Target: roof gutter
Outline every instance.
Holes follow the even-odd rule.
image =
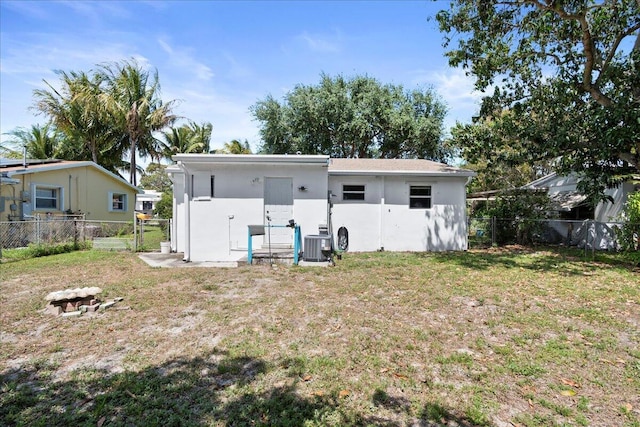
[[[329,161],[329,156],[325,155],[249,155],[201,154],[178,154],[171,157],[173,160],[179,163],[200,164],[242,164],[253,165],[260,164],[281,165],[285,164],[296,165],[309,164],[328,165]]]
[[[467,172],[443,171],[395,171],[373,170],[329,170],[329,175],[338,176],[374,175],[383,176],[383,175],[390,176],[412,176],[435,177],[450,177],[454,176],[465,177],[472,177],[476,176],[476,173],[471,171]]]

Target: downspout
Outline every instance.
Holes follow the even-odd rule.
[[[385,176],[383,175],[381,176],[380,201],[380,221],[379,242],[379,246],[380,250],[384,250],[384,226],[385,222],[384,221],[385,215],[384,210],[385,212]]]
[[[183,261],[186,262],[190,262],[190,219],[190,208],[192,188],[192,180],[188,170],[184,164],[179,161],[178,165],[184,172],[184,190],[183,199],[185,215],[185,243]]]

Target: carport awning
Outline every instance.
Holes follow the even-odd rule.
[[[551,201],[551,205],[555,210],[562,211],[569,211],[576,207],[581,206],[588,197],[576,191],[565,191],[549,194],[549,197]]]

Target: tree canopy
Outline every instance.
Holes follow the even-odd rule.
[[[640,0],[597,1],[589,0],[555,1],[534,0],[454,0],[449,9],[438,12],[437,19],[444,36],[450,65],[464,67],[475,79],[476,89],[490,94],[483,99],[480,116],[496,120],[492,131],[496,137],[477,144],[471,149],[484,154],[493,153],[515,163],[532,163],[546,159],[554,159],[554,169],[561,173],[579,172],[583,178],[582,189],[598,193],[640,171]]]
[[[172,112],[174,101],[164,103],[160,97],[160,88],[157,70],[151,72],[143,68],[134,60],[99,65],[95,71],[56,71],[59,78],[59,88],[45,80],[47,88],[34,90],[34,109],[47,116],[56,131],[63,135],[57,156],[67,160],[91,160],[114,172],[120,169],[130,169],[130,183],[136,185],[136,174],[138,170],[136,156],[159,158],[161,152],[153,133],[171,125],[177,118]]]
[[[222,149],[216,150],[216,153],[225,154],[251,154],[252,152],[248,141],[245,139],[244,143],[243,143],[236,139],[231,141],[224,144]]]
[[[140,66],[135,60],[108,64],[101,66],[99,73],[104,79],[106,83],[106,89],[101,98],[106,108],[116,120],[120,134],[126,137],[129,143],[130,182],[136,186],[136,157],[138,153],[143,156],[159,157],[160,151],[156,144],[157,140],[153,137],[153,133],[173,124],[177,118],[172,112],[174,101],[164,103],[160,97],[160,86],[157,69],[152,73]]]
[[[61,153],[61,148],[63,143],[61,134],[49,123],[44,125],[32,125],[30,129],[18,128],[9,132],[10,138],[8,142],[12,148],[7,148],[7,153],[12,157],[18,157],[22,156],[22,148],[26,149],[26,157],[34,159],[44,159],[57,158]]]
[[[172,127],[167,131],[163,131],[158,142],[161,149],[162,156],[170,160],[172,155],[180,153],[209,153],[210,149],[210,142],[213,129],[212,124],[207,122],[200,124],[191,121],[179,127]]]
[[[142,176],[140,182],[141,187],[146,190],[153,190],[161,192],[171,192],[172,183],[166,171],[166,166],[158,163],[150,163]]]
[[[448,159],[449,153],[442,144],[443,122],[447,108],[433,90],[405,90],[402,86],[384,85],[371,77],[359,76],[349,79],[342,76],[332,77],[322,73],[320,83],[314,86],[298,85],[280,102],[271,96],[257,102],[251,109],[254,116],[261,124],[260,131],[263,143],[260,151],[273,154],[297,153],[312,154],[326,154],[335,157],[386,158],[424,158],[441,161]]]

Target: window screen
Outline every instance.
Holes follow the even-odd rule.
[[[343,185],[343,200],[365,200],[365,185]]]
[[[431,186],[410,186],[410,192],[409,207],[412,209],[431,209]]]

